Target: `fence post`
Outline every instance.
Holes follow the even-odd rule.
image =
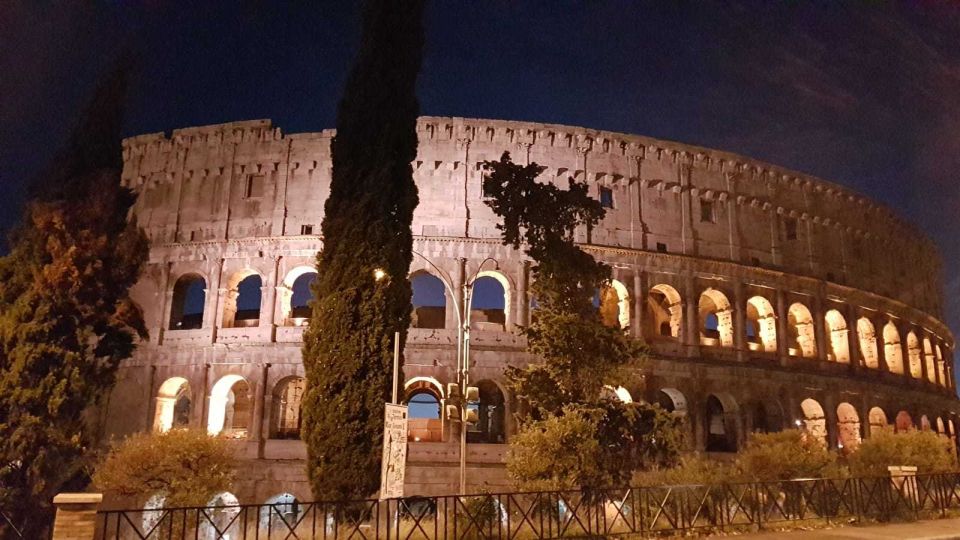
[[[95,534],[97,510],[103,498],[102,494],[94,493],[60,493],[54,497],[53,502],[56,508],[56,515],[54,524],[52,540],[94,540]]]

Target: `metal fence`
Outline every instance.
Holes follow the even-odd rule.
[[[809,479],[759,483],[624,488],[585,492],[571,491],[485,494],[339,502],[289,502],[276,504],[110,511],[98,513],[98,538],[103,540],[150,539],[182,540],[319,539],[461,540],[476,539],[528,539],[643,536],[652,534],[759,528],[797,522],[829,522],[909,520],[925,517],[943,517],[949,509],[960,509],[960,472],[900,478]]]

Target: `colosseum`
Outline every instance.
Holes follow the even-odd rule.
[[[459,426],[440,415],[449,383],[457,382],[458,321],[469,312],[469,379],[480,389],[479,422],[467,430],[467,479],[471,490],[503,488],[508,482],[503,466],[506,445],[516,428],[510,411],[516,402],[504,385],[503,369],[526,362],[523,339],[513,331],[528,322],[535,307],[530,296],[531,260],[500,242],[496,218],[484,203],[481,162],[511,151],[514,160],[544,165],[543,181],[566,183],[568,176],[586,183],[608,212],[600,227],[577,234],[585,249],[612,267],[614,280],[598,297],[615,323],[650,345],[640,386],[612,389],[620,398],[652,401],[685,418],[688,450],[720,454],[737,451],[750,432],[803,426],[841,453],[880,430],[927,429],[955,440],[959,410],[953,372],[954,338],[942,320],[941,263],[935,246],[888,209],[835,184],[735,154],[650,138],[567,126],[479,119],[424,117],[418,121],[419,154],[412,166],[421,197],[414,219],[413,320],[405,350],[405,400],[411,404],[406,492],[412,494],[452,493],[459,488]],[[325,201],[331,178],[330,143],[333,131],[287,135],[264,119],[135,136],[124,141],[123,182],[139,194],[135,212],[151,242],[149,263],[133,294],[143,309],[151,336],[125,364],[102,420],[104,437],[190,425],[230,439],[246,462],[233,493],[241,503],[261,503],[281,497],[311,498],[304,470],[305,447],[299,439],[300,399],[304,385],[301,346]]]

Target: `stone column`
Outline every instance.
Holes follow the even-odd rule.
[[[52,540],[94,540],[95,536],[97,510],[103,498],[102,494],[96,493],[60,493],[53,498],[53,503],[56,508],[56,515],[53,528]]]
[[[742,257],[741,248],[742,241],[740,237],[739,218],[739,206],[737,202],[736,187],[736,174],[727,173],[725,175],[726,185],[729,196],[726,202],[726,206],[728,219],[728,239],[730,251],[730,258],[734,261],[740,261]]]
[[[260,320],[259,326],[273,329],[275,325],[277,307],[276,302],[279,283],[279,265],[280,257],[275,255],[272,259],[271,269],[266,278],[266,282],[261,288],[262,294]],[[273,341],[272,331],[270,340]]]
[[[524,326],[529,325],[529,314],[530,298],[528,290],[529,286],[530,261],[524,260],[521,266],[518,283],[517,306],[518,319],[517,324]]]
[[[811,300],[812,306],[812,320],[816,354],[818,359],[822,361],[826,361],[828,352],[827,343],[827,339],[832,339],[832,336],[827,336],[826,331],[825,312],[823,308],[822,291],[818,290]]]
[[[151,365],[150,370],[147,397],[147,409],[145,431],[149,433],[153,429],[156,412],[159,408],[158,399],[153,399],[156,393],[155,382],[157,369],[157,365]]]
[[[848,332],[847,337],[851,370],[855,370],[865,366],[862,353],[859,346],[859,336],[857,311],[855,306],[847,304],[847,311],[846,315]]]
[[[689,352],[688,356],[698,356],[699,352],[699,295],[697,290],[695,278],[691,275],[685,277],[685,292],[682,299],[684,306],[685,332],[683,336],[683,342],[687,347]]]
[[[158,299],[157,318],[151,332],[150,341],[157,345],[162,344],[164,334],[169,325],[170,314],[173,294],[173,289],[170,283],[170,263],[163,263],[161,266],[161,274],[159,282],[159,288],[153,296]]]
[[[642,177],[642,172],[644,157],[644,147],[640,146],[637,150],[637,155],[630,156],[631,160],[635,163],[636,171],[635,177],[629,180],[630,186],[635,188],[637,194],[635,198],[637,209],[634,215],[636,219],[638,230],[633,232],[633,235],[639,235],[639,242],[635,241],[634,236],[631,237],[631,247],[635,249],[639,248],[643,250],[647,249],[647,227],[644,218],[643,208],[644,196],[644,189]],[[632,215],[631,223],[635,222]]]
[[[788,319],[785,292],[781,289],[776,289],[776,306],[775,304],[777,323],[777,351],[780,358],[781,365],[786,365],[788,360],[788,350],[789,332],[787,326]]]
[[[689,163],[690,159],[685,156],[678,169],[681,191],[681,225],[682,253],[689,255],[696,255],[692,202],[691,189],[692,164]]]
[[[220,290],[220,286],[222,279],[223,264],[224,262],[222,258],[218,258],[212,266],[210,274],[210,283],[207,284],[203,320],[202,326],[210,332],[211,342],[215,341],[216,337],[216,330],[219,322],[222,317],[221,309]]]
[[[832,450],[837,449],[837,444],[839,440],[839,422],[837,412],[837,404],[832,395],[828,394],[824,398],[823,402],[826,433],[827,433],[827,449]]]
[[[738,361],[745,361],[748,355],[748,348],[746,342],[746,301],[744,287],[742,281],[738,280],[734,283],[734,345],[737,351],[737,355]]]
[[[633,276],[633,303],[632,310],[631,333],[635,338],[644,338],[645,320],[646,315],[644,307],[647,296],[646,277],[640,270],[636,270]]]
[[[252,439],[258,443],[258,458],[263,459],[264,455],[265,440],[269,437],[269,429],[266,425],[270,417],[269,410],[265,407],[266,397],[266,390],[271,364],[265,362],[262,366],[260,379],[256,387],[256,393],[253,413],[254,417]]]

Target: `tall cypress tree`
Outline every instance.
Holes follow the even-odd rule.
[[[40,537],[51,516],[51,499],[59,490],[81,488],[86,479],[93,440],[91,413],[113,386],[119,362],[133,354],[136,334],[146,335],[141,315],[127,295],[146,261],[147,241],[135,221],[127,219],[135,194],[120,186],[122,105],[126,94],[129,63],[123,62],[100,86],[66,148],[33,183],[22,223],[11,237],[11,253],[0,260],[0,505],[31,538]]]
[[[303,358],[307,375],[302,436],[308,449],[308,473],[315,497],[321,499],[366,497],[375,492],[379,484],[384,404],[391,396],[394,331],[404,340],[410,320],[411,289],[407,277],[412,257],[412,217],[419,198],[410,167],[417,154],[416,122],[419,110],[414,88],[421,63],[424,35],[422,24],[424,1],[368,0],[363,9],[362,44],[339,106],[336,135],[332,143],[333,178],[322,224],[323,248],[318,257],[312,316],[304,340]]]

